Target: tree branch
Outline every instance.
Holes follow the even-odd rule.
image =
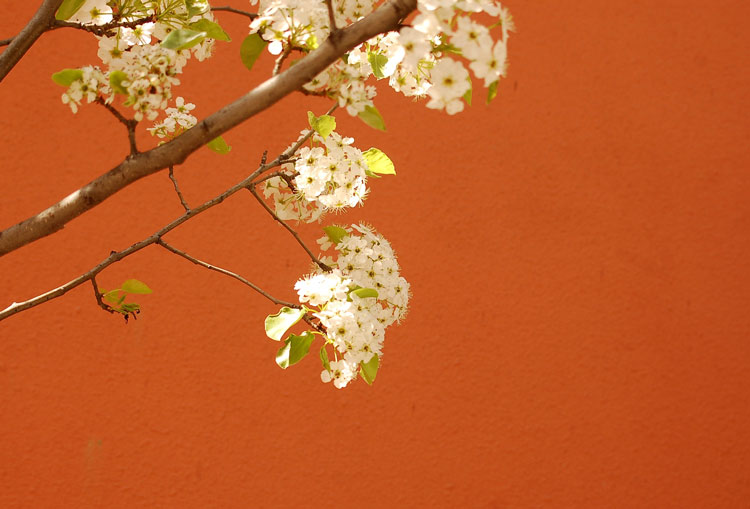
[[[99,36],[113,37],[115,34],[114,30],[120,28],[134,28],[138,26],[155,20],[154,16],[147,16],[145,17],[129,21],[122,21],[116,18],[114,20],[102,25],[92,25],[59,20],[54,20],[49,29],[54,30],[60,28],[73,28],[89,32]]]
[[[118,252],[113,252],[101,262],[91,269],[67,283],[45,293],[23,302],[15,302],[0,312],[0,321],[24,310],[32,308],[63,295],[82,284],[95,278],[95,276],[107,267],[142,249],[159,241],[161,237],[197,215],[221,203],[227,198],[250,185],[254,180],[265,172],[282,164],[290,158],[309,138],[314,131],[309,130],[307,134],[298,140],[293,146],[269,163],[264,162],[249,176],[214,198],[187,212],[142,241],[136,243],[125,249]]]
[[[272,302],[279,305],[296,308],[300,308],[300,305],[284,301],[276,298],[272,296],[253,283],[241,276],[237,274],[217,266],[207,263],[192,256],[182,251],[159,239],[156,243],[171,252],[207,269],[215,271],[233,278],[248,286]]]
[[[331,0],[325,0],[325,5],[326,3],[328,13],[329,21],[329,29],[330,37],[336,38],[339,30],[336,24],[335,19],[335,14],[333,5]]]
[[[119,28],[132,28],[155,20],[152,16],[129,21],[124,21],[114,20],[108,23],[101,25],[91,25],[54,19],[50,21],[49,25],[44,28],[43,32],[55,30],[61,28],[73,28],[89,32],[99,36],[105,36],[110,37],[115,35],[114,29]],[[9,45],[16,37],[0,40],[0,46]]]
[[[287,59],[293,49],[290,43],[289,45],[285,47],[281,55],[276,59],[272,74],[274,77],[280,73],[283,62]]]
[[[229,12],[245,16],[251,19],[251,20],[257,18],[259,14],[244,11],[228,6],[224,6],[220,7],[210,7],[212,12],[220,11]]]
[[[118,121],[124,124],[128,132],[128,137],[130,149],[130,154],[134,155],[138,153],[137,145],[136,144],[135,131],[138,121],[134,119],[128,119],[121,114],[116,108],[105,102],[101,96],[98,96],[95,102],[103,106],[118,119]]]
[[[191,210],[183,196],[179,188],[176,178],[174,177],[174,173],[173,166],[169,166],[169,177],[173,184],[176,192],[180,201],[186,212],[190,212]]]
[[[27,25],[17,36],[13,38],[8,47],[0,56],[0,81],[4,80],[3,79],[25,54],[34,43],[45,31],[49,29],[51,24],[54,20],[55,13],[64,0],[45,0]]]
[[[92,208],[125,187],[140,179],[170,166],[184,162],[188,156],[210,141],[244,121],[273,105],[287,95],[298,90],[346,52],[372,37],[399,27],[401,20],[416,8],[416,0],[391,0],[369,15],[341,30],[335,43],[330,38],[296,64],[277,76],[270,78],[250,92],[201,121],[197,125],[171,141],[148,151],[129,156],[119,165],[40,213],[0,233],[0,256],[62,229],[66,223]]]
[[[256,188],[257,182],[252,182],[246,187],[253,195],[256,199],[269,214],[288,231],[289,231],[298,243],[307,253],[313,262],[319,266],[324,272],[329,272],[333,269],[324,263],[317,258],[302,240],[297,232],[288,225],[285,221],[281,220],[278,216],[258,194]]]

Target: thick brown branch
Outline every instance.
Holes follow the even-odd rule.
[[[37,12],[26,26],[17,36],[13,38],[8,47],[0,56],[0,82],[4,78],[25,54],[34,43],[45,31],[49,29],[50,25],[54,20],[54,15],[63,0],[44,0]]]
[[[328,40],[293,66],[266,81],[247,94],[213,114],[170,142],[148,151],[128,157],[119,165],[40,213],[0,233],[0,257],[24,245],[62,229],[66,223],[97,205],[120,190],[138,180],[173,165],[182,163],[191,154],[213,139],[251,117],[273,105],[287,95],[299,89],[346,52],[374,36],[391,30],[399,26],[400,21],[416,8],[416,0],[391,0],[366,17],[341,30],[336,43]]]
[[[207,269],[215,271],[233,278],[248,286],[275,304],[296,308],[300,308],[300,305],[284,301],[276,298],[269,294],[253,283],[241,276],[237,274],[217,266],[208,263],[198,259],[174,247],[160,239],[156,243],[169,251]]]

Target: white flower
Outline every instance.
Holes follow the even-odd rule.
[[[87,0],[69,20],[69,21],[76,22],[83,24],[103,25],[113,20],[112,9],[107,4],[107,0]]]

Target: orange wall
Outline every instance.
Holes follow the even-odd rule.
[[[384,136],[339,113],[339,131],[355,137],[359,147],[379,146],[395,161],[399,176],[375,181],[366,207],[336,219],[369,221],[392,241],[415,296],[406,323],[388,330],[384,364],[374,387],[359,383],[342,391],[320,383],[318,359],[311,358],[284,373],[272,361],[278,345],[264,337],[262,320],[274,307],[242,285],[152,247],[107,270],[98,280],[106,288],[136,276],[155,289],[139,319],[128,324],[97,309],[89,286],[0,323],[0,507],[463,507],[746,507],[750,496],[748,383],[750,182],[747,2],[581,0],[562,2],[508,2],[520,31],[511,41],[510,73],[490,108],[480,104],[453,118],[382,90],[377,103],[390,128]],[[57,70],[93,62],[96,49],[87,35],[63,30],[45,35],[0,86],[0,226],[5,227],[42,209],[120,161],[127,148],[124,131],[102,108],[90,106],[71,116],[49,76]],[[175,218],[182,211],[165,173],[135,184],[52,236],[0,259],[0,308],[59,285]],[[199,257],[238,272],[282,298],[293,298],[292,283],[309,267],[303,251],[248,196],[239,195],[169,235],[171,242]],[[196,203],[235,183],[255,167],[263,149],[278,152],[306,125],[305,110],[326,111],[326,103],[296,95],[225,136],[234,149],[226,158],[202,150],[176,171],[189,202]],[[180,93],[196,103],[198,116],[205,116],[259,81],[244,71],[236,55],[247,23],[224,13],[220,16],[236,42],[220,46],[215,60],[189,64]],[[31,15],[37,2],[4,2],[0,38],[14,34]],[[319,231],[306,227],[303,237],[314,240]]]

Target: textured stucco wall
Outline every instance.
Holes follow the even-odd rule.
[[[95,307],[90,286],[0,323],[0,507],[489,507],[746,507],[750,496],[748,381],[750,184],[747,2],[581,0],[561,2],[508,2],[520,30],[511,43],[509,76],[491,107],[479,104],[452,119],[382,90],[378,103],[390,130],[384,136],[339,113],[340,132],[354,136],[361,147],[379,146],[395,160],[399,176],[375,181],[366,206],[338,219],[370,221],[393,242],[415,297],[407,322],[388,331],[384,364],[374,387],[358,383],[342,392],[318,381],[319,365],[314,357],[284,373],[272,362],[277,345],[263,336],[262,319],[275,308],[241,285],[153,247],[111,268],[98,279],[105,288],[135,276],[155,288],[139,320],[127,324]],[[59,100],[61,89],[49,80],[51,72],[93,61],[96,50],[86,35],[62,30],[45,35],[0,86],[0,226],[4,227],[47,206],[119,161],[127,149],[123,129],[102,108],[89,106],[74,117]],[[52,236],[0,259],[0,308],[65,282],[110,253],[146,236],[182,212],[165,173],[137,183]],[[199,257],[243,274],[278,296],[292,298],[292,282],[309,267],[305,254],[247,195],[235,197],[170,235],[171,242]],[[326,103],[296,95],[225,136],[235,149],[226,158],[202,150],[176,171],[189,201],[195,204],[238,180],[256,165],[262,150],[279,151],[305,124],[304,110],[325,111]],[[208,63],[191,62],[179,93],[191,99],[202,117],[256,83],[236,59],[245,21],[222,14],[234,41]],[[31,14],[37,2],[3,2],[0,38],[14,34]]]

